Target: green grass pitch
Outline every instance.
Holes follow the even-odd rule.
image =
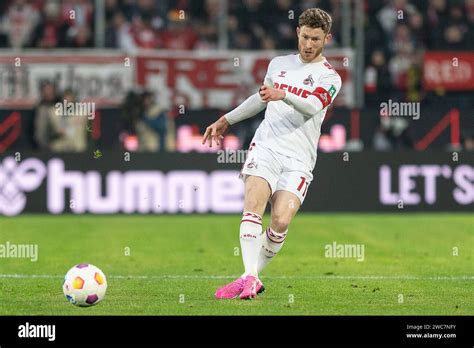
[[[39,244],[39,258],[36,263],[26,259],[0,258],[0,315],[474,315],[474,216],[467,214],[438,214],[299,214],[292,223],[286,243],[280,253],[260,276],[267,290],[254,301],[214,300],[214,290],[242,272],[238,233],[240,215],[136,216],[38,216],[28,215],[11,218],[0,217],[0,243]],[[79,308],[68,303],[62,294],[62,278],[69,268],[78,263],[91,263],[102,269],[108,278],[108,290],[105,299],[93,308]],[[342,244],[364,244],[365,259],[361,263],[352,258],[325,258],[325,245],[334,243]]]

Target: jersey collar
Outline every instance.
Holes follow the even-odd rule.
[[[297,60],[299,63],[304,65],[309,64],[320,64],[325,62],[326,60],[327,59],[323,56],[321,61],[317,62],[307,63],[303,62],[301,58],[300,53],[298,53],[297,55],[296,53],[297,59]]]

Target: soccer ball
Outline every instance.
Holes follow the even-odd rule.
[[[70,269],[66,274],[63,285],[63,292],[69,302],[77,306],[86,307],[95,305],[103,299],[105,295],[107,287],[107,283],[105,275],[100,269],[93,265],[89,264],[79,264]]]

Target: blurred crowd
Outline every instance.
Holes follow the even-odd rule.
[[[378,1],[372,0],[368,2],[366,36],[366,60],[367,64],[365,89],[369,102],[375,99],[386,100],[393,96],[393,92],[402,92],[408,101],[419,101],[423,98],[420,86],[423,61],[423,53],[427,50],[465,51],[474,50],[474,0],[432,0],[416,1],[400,0]]]
[[[365,33],[365,106],[376,107],[390,99],[400,102],[428,102],[440,98],[453,105],[461,104],[472,98],[467,93],[427,93],[422,87],[423,73],[423,55],[426,50],[453,51],[461,50],[466,51],[474,49],[474,0],[421,0],[417,1],[399,0],[375,1],[377,0],[366,1],[367,23]],[[409,149],[414,147],[414,138],[410,128],[411,121],[406,118],[388,117],[381,116],[379,125],[373,136],[372,147],[377,150]],[[472,134],[462,133],[462,140],[466,149],[472,150]]]
[[[21,48],[62,48],[66,47],[77,48],[93,46],[93,1],[87,0],[39,0],[35,1],[21,0],[2,0],[0,4],[0,47]]]
[[[333,39],[329,47],[341,46],[342,0],[230,0],[226,2],[219,0],[104,0],[105,14],[103,45],[107,48],[115,48],[130,52],[140,49],[206,50],[218,48],[220,29],[226,29],[228,49],[296,49],[295,31],[299,14],[308,7],[320,7],[331,13],[333,20]],[[427,50],[474,50],[474,0],[363,0],[365,13],[365,104],[372,107],[388,100],[419,102],[427,98],[422,86],[423,53]],[[2,0],[0,4],[0,48],[96,48],[94,17],[96,13],[93,0]],[[153,151],[174,148],[166,141],[175,134],[171,118],[157,105],[151,92],[131,93],[124,99],[122,121],[123,129],[121,140],[124,147],[137,148]],[[408,131],[408,121],[392,118],[382,123],[374,136],[373,145],[376,149],[410,148],[414,145]],[[40,147],[45,146],[45,137],[56,143],[65,137],[58,123],[45,127],[45,116],[37,117],[38,121],[35,138]],[[43,98],[38,107],[37,115],[43,115],[49,104],[48,95],[59,95],[47,90],[55,87],[46,84],[43,88]],[[65,98],[74,98],[70,92]],[[82,133],[74,138],[83,138]]]
[[[64,111],[59,109],[60,104],[68,105],[80,102],[77,98],[74,90],[68,88],[61,91],[52,81],[44,80],[40,87],[40,99],[34,109],[32,120],[26,128],[29,145],[32,149],[49,152],[84,152],[91,149],[95,146],[94,131],[94,124],[95,114],[91,116],[80,112],[64,115]],[[170,116],[169,111],[161,106],[157,101],[156,94],[147,90],[137,91],[128,91],[121,106],[117,125],[120,130],[119,135],[119,143],[122,149],[128,151],[142,151],[147,152],[170,151],[175,151],[175,131],[174,118]]]
[[[342,8],[340,0],[253,0],[227,1],[227,9],[223,8],[224,2],[220,0],[105,0],[105,46],[127,50],[142,48],[188,49],[211,49],[217,47],[220,21],[225,10],[228,15],[224,24],[228,34],[229,49],[293,49],[295,45],[295,29],[299,15],[305,8],[320,7],[330,12],[333,18],[333,46],[340,45]],[[396,56],[402,66],[406,55],[415,54],[422,48],[446,50],[474,49],[474,0],[364,0],[366,16],[366,41],[371,43],[370,47],[378,47],[385,55]],[[72,47],[94,47],[94,0],[3,0],[0,5],[0,47],[35,47],[39,48]]]

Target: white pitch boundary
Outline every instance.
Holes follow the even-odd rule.
[[[424,277],[403,275],[399,276],[369,275],[364,276],[350,275],[317,275],[313,276],[262,276],[262,279],[289,280],[330,280],[334,279],[339,280],[415,280],[413,281],[429,280],[440,281],[438,280],[459,281],[474,281],[474,276],[432,276]],[[238,275],[227,276],[207,275],[132,275],[108,275],[107,279],[123,279],[146,280],[173,279],[201,280],[212,279],[234,279],[240,276]],[[0,274],[0,278],[8,278],[27,279],[31,278],[50,279],[63,278],[64,276],[59,275],[37,274]]]

